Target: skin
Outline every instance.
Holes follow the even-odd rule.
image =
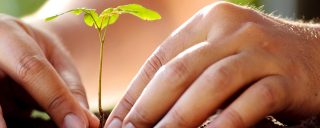
[[[320,102],[319,69],[320,33],[320,26],[316,24],[307,24],[290,22],[266,15],[250,9],[224,2],[216,2],[202,9],[167,38],[148,59],[129,86],[129,88],[122,99],[113,111],[105,126],[111,125],[116,126],[113,122],[118,122],[118,127],[136,127],[140,128],[147,127],[197,127],[219,109],[224,109],[208,127],[250,127],[268,115],[274,115],[289,122],[318,114]]]
[[[51,23],[44,23],[42,18],[41,21],[30,21],[29,24],[9,16],[1,14],[0,19],[0,68],[0,104],[3,109],[3,113],[0,113],[0,125],[5,126],[2,115],[9,117],[30,117],[30,112],[34,109],[39,109],[48,112],[49,114],[59,127],[66,127],[65,117],[69,119],[73,116],[66,116],[71,113],[79,118],[79,122],[72,121],[71,124],[77,124],[86,127],[98,127],[98,119],[88,111],[88,102],[85,90],[79,74],[72,60],[71,56],[64,46],[71,47],[70,51],[72,55],[79,54],[78,47],[72,48],[80,43],[86,44],[88,42],[92,44],[92,40],[98,39],[96,33],[91,31],[87,27],[77,24],[67,25],[65,21],[74,21],[74,23],[81,21],[76,17],[68,17],[64,20]],[[107,5],[96,2],[85,2],[81,3],[76,0],[74,0],[55,8],[57,12],[62,12],[66,9],[74,8],[84,6],[101,9]],[[74,35],[78,35],[85,38],[74,38]],[[70,28],[75,31],[70,36]],[[17,103],[26,105],[21,108]],[[114,7],[116,3],[111,3]],[[55,35],[60,36],[55,38]]]
[[[6,128],[6,125],[4,120],[2,116],[2,109],[0,105],[0,127],[2,128]]]
[[[246,127],[254,124],[266,115],[277,114],[281,117],[307,117],[319,112],[318,94],[319,90],[317,77],[319,72],[317,66],[320,62],[317,58],[318,53],[317,38],[320,27],[313,25],[291,23],[258,13],[252,10],[225,3],[215,3],[200,11],[186,23],[168,37],[149,58],[132,82],[127,91],[107,122],[107,126],[115,119],[119,119],[123,127],[130,122],[136,127],[149,127],[153,126],[166,127],[196,127],[219,108],[226,108],[212,124],[218,127]],[[63,125],[63,118],[68,111],[74,113],[82,119],[86,126],[97,127],[97,120],[87,113],[86,109],[81,108],[78,102],[86,104],[85,93],[78,75],[74,69],[66,51],[56,39],[39,28],[45,28],[56,34],[59,38],[70,51],[89,91],[94,92],[88,97],[96,96],[95,83],[90,81],[96,81],[92,67],[99,65],[91,62],[98,48],[98,44],[91,43],[97,38],[95,32],[78,23],[80,19],[66,16],[67,17],[52,23],[34,22],[30,24],[38,27],[31,27],[13,18],[6,18],[0,26],[4,27],[0,39],[11,41],[2,44],[0,66],[0,78],[14,87],[21,87],[25,89],[25,93],[35,98],[34,104],[38,104],[51,114],[59,126]],[[130,17],[124,17],[118,24],[113,26],[114,31],[108,33],[110,37],[109,42],[122,42],[112,44],[112,48],[107,46],[107,55],[131,59],[109,59],[107,65],[117,68],[111,71],[104,77],[109,78],[115,74],[121,72],[120,68],[126,67],[129,62],[131,67],[124,72],[133,75],[140,64],[165,36],[176,27],[196,9],[211,2],[204,0],[198,2],[190,1],[181,2],[192,4],[194,8],[174,1],[163,2],[159,0],[155,5],[148,1],[129,1],[131,2],[140,3],[158,11],[165,17],[161,22],[148,26]],[[36,54],[48,69],[45,75],[34,73],[28,74],[29,80],[37,76],[50,76],[39,82],[45,82],[46,88],[38,88],[39,84],[31,84],[20,79],[14,66],[19,64],[19,60],[4,55],[14,52],[17,59],[23,52]],[[56,7],[57,12],[62,12],[71,8],[85,6],[101,8],[107,6],[113,6],[120,3],[111,2],[103,3],[88,1],[79,3],[74,0],[67,6]],[[63,93],[62,103],[54,107],[49,107],[56,98],[59,94],[54,93],[58,90]],[[146,37],[138,39],[136,35],[123,37],[123,31],[118,30],[126,30],[126,33],[139,32]],[[138,49],[132,48],[131,42],[146,42]],[[130,79],[132,75],[118,75],[122,82]],[[13,30],[18,33],[7,33],[8,27]],[[49,59],[52,53],[59,54],[53,59]],[[93,49],[88,49],[84,55],[83,50],[89,46]],[[229,102],[224,102],[231,97],[237,97]],[[64,75],[60,72],[68,72],[72,75]],[[128,26],[124,26],[122,22],[128,22]],[[119,54],[122,49],[127,54]],[[116,81],[110,85],[120,85]],[[36,37],[47,41],[38,41]],[[5,104],[1,103],[3,108],[7,108]],[[168,13],[170,9],[176,13]],[[156,28],[157,34],[153,33],[155,29],[150,28]],[[73,24],[66,24],[65,20]],[[39,107],[32,103],[32,107]],[[182,8],[173,8],[178,5]],[[19,47],[15,45],[22,45],[25,47]],[[194,110],[200,110],[196,114]],[[52,52],[56,50],[60,52]]]
[[[162,15],[163,19],[155,22],[150,22],[142,21],[130,15],[122,15],[117,23],[111,26],[108,31],[105,47],[105,58],[103,74],[103,103],[105,107],[111,108],[118,102],[124,93],[129,83],[148,57],[156,48],[171,32],[182,24],[186,20],[192,16],[196,11],[212,2],[211,0],[199,0],[195,2],[191,0],[183,0],[183,2],[171,1],[155,0],[153,1],[141,0],[104,1],[106,0],[86,1],[81,2],[75,0],[74,4],[70,4],[70,6],[55,6],[52,8],[46,6],[38,12],[45,12],[45,9],[52,10],[56,10],[51,15],[74,8],[80,7],[97,8],[101,11],[103,8],[111,6],[115,7],[120,4],[137,3],[157,11]],[[90,108],[95,110],[97,107],[97,96],[98,74],[99,46],[97,32],[93,29],[86,27],[80,16],[75,16],[67,14],[52,22],[45,23],[42,19],[36,23],[34,21],[30,22],[38,27],[41,26],[55,33],[63,42],[66,47],[70,52],[83,81],[88,97]],[[73,24],[66,24],[67,21]],[[49,14],[43,15],[48,16]],[[179,6],[179,8],[174,7]]]
[[[4,107],[4,112],[14,117],[12,113],[16,114],[23,113],[29,113],[34,108],[41,108],[48,112],[59,127],[66,127],[65,116],[71,114],[77,116],[84,127],[96,127],[98,123],[97,118],[92,115],[88,110],[88,105],[85,92],[78,73],[76,69],[71,61],[70,56],[62,46],[59,40],[52,36],[48,33],[29,26],[14,18],[4,15],[0,15],[0,55],[0,76],[1,88],[7,88],[5,89],[1,89],[1,103]],[[29,107],[25,108],[23,110],[16,109],[20,106],[11,105],[16,101],[12,101],[15,97],[19,97],[18,99],[29,102]],[[1,126],[5,126],[1,112],[0,122]],[[9,89],[13,92],[8,93]],[[27,114],[23,116],[29,116]]]

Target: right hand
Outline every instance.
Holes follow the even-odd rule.
[[[107,120],[106,127],[124,126],[141,128],[156,127],[196,127],[200,125],[219,109],[224,109],[207,127],[239,128],[253,126],[269,114],[275,116],[286,124],[296,123],[296,121],[319,114],[320,95],[320,58],[320,39],[320,26],[315,24],[308,24],[296,23],[269,16],[248,8],[224,2],[215,2],[201,10],[166,39],[150,57],[133,80],[124,96]]]
[[[57,39],[49,34],[29,26],[14,18],[4,15],[0,15],[0,96],[0,103],[2,106],[2,111],[0,111],[0,128],[6,127],[3,119],[2,112],[5,114],[12,114],[11,110],[17,107],[10,104],[14,101],[7,101],[14,96],[20,95],[18,98],[24,99],[24,102],[32,102],[36,103],[48,113],[59,127],[97,127],[99,123],[97,118],[88,112],[88,105],[84,88],[80,79],[78,72],[72,63],[70,55],[66,51]],[[32,97],[31,100],[27,98],[23,97],[18,93],[12,92],[13,88],[19,88],[18,92],[25,92]],[[13,110],[14,114],[19,114],[19,110]],[[2,88],[7,87],[7,90]]]

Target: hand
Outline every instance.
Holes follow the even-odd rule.
[[[154,53],[147,61],[134,79],[125,95],[112,113],[107,122],[106,126],[110,125],[114,127],[121,126],[131,126],[140,128],[147,127],[196,127],[200,125],[211,115],[219,109],[224,109],[208,127],[250,127],[268,115],[275,115],[282,119],[293,120],[310,116],[320,112],[320,78],[320,58],[319,54],[320,48],[320,29],[319,25],[311,25],[286,21],[263,14],[248,8],[222,2],[218,2],[204,8],[172,34]]]
[[[7,96],[15,96],[20,95],[19,99],[25,99],[24,101],[32,103],[34,99],[53,119],[59,127],[90,127],[98,127],[98,120],[88,110],[88,105],[85,92],[77,71],[71,61],[70,57],[57,39],[52,36],[52,35],[29,26],[16,19],[4,15],[0,15],[0,75],[1,91],[0,102],[4,114],[19,114],[16,106],[12,106],[12,101],[7,101],[12,98]],[[0,126],[5,126],[4,121],[1,121],[2,117],[0,117]],[[25,95],[17,92],[27,92],[27,98],[22,95]],[[6,90],[2,88],[8,88]]]

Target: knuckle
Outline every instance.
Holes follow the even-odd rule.
[[[259,90],[261,97],[262,97],[266,100],[264,100],[264,105],[265,103],[267,108],[272,108],[276,105],[279,98],[280,98],[279,95],[279,91],[274,85],[268,84],[262,84],[261,86],[260,84]]]
[[[242,24],[246,24],[248,22],[265,22],[267,21],[263,20],[263,16],[258,12],[253,9],[250,9],[250,8],[237,5],[227,2],[219,1],[221,2],[214,2],[216,3],[210,5],[205,8],[204,9],[203,13],[208,19],[208,21],[212,21],[212,19],[216,19],[215,21],[216,23],[226,25],[224,24],[229,24],[228,26],[231,28],[236,27],[234,28],[238,28],[242,26]]]
[[[193,122],[195,121],[192,121],[192,118],[190,121],[189,117],[191,118],[193,117],[183,115],[179,110],[175,109],[174,109],[172,113],[172,117],[175,124],[176,122],[178,126],[181,127],[196,127],[196,126]]]
[[[129,94],[127,92],[121,101],[120,101],[119,105],[125,109],[125,110],[129,111],[133,106],[135,102],[134,98]]]
[[[181,59],[166,65],[161,68],[163,68],[163,72],[159,75],[167,80],[171,80],[167,82],[173,83],[177,82],[175,81],[182,79],[180,80],[185,80],[185,79],[187,75],[187,74],[191,74],[189,68],[186,63],[183,59]]]
[[[242,128],[246,127],[243,118],[238,111],[233,108],[229,107],[225,112],[224,114],[225,118],[223,119],[228,119],[229,121],[227,122],[230,122],[230,125],[227,126],[235,126],[241,128]]]
[[[133,106],[135,102],[134,98],[129,94],[127,92],[122,98],[115,108],[116,109],[113,109],[111,114],[109,118],[115,118],[124,119],[125,122],[126,119],[125,118],[126,116]]]
[[[222,66],[215,69],[215,72],[214,72],[210,74],[210,73],[206,76],[204,77],[206,81],[211,82],[217,83],[216,84],[215,88],[221,89],[219,88],[224,88],[228,85],[230,81],[229,79],[232,79],[233,75],[232,70],[230,67],[226,66]],[[215,81],[212,81],[213,80]]]
[[[57,94],[52,97],[48,99],[49,103],[46,108],[47,108],[47,110],[51,113],[56,113],[60,111],[59,108],[62,108],[59,106],[63,106],[63,104],[66,100],[66,96],[61,91],[57,93],[55,93]]]
[[[70,88],[70,92],[74,95],[79,96],[85,98],[86,96],[86,94],[84,88],[78,87],[72,87],[74,88]]]
[[[221,1],[210,5],[205,8],[206,12],[207,14],[208,12],[208,16],[213,17],[218,17],[218,19],[226,18],[230,19],[231,18],[243,19],[242,15],[243,16],[245,16],[250,11],[248,11],[244,8],[228,2]]]
[[[219,12],[222,11],[228,11],[233,10],[238,8],[238,6],[235,6],[235,5],[228,2],[220,1],[218,2],[217,2],[211,5],[210,7],[210,11],[216,12],[215,11]]]
[[[124,123],[129,122],[129,121],[133,123],[135,124],[133,125],[137,125],[138,128],[140,126],[138,125],[149,126],[153,126],[155,122],[150,118],[150,114],[149,114],[145,111],[144,110],[146,109],[139,107],[134,108],[136,109],[131,110],[131,112],[129,116],[124,119]]]
[[[154,75],[159,69],[160,67],[164,65],[165,62],[166,64],[166,60],[167,60],[165,56],[165,52],[162,49],[164,48],[160,47],[155,51],[155,52],[148,60],[146,63],[144,68],[143,69],[143,74],[144,78],[148,81],[151,80]]]
[[[44,58],[36,55],[34,56],[26,55],[28,56],[23,56],[18,63],[17,68],[17,74],[20,79],[24,82],[31,82],[42,74],[48,69],[47,65]]]
[[[253,34],[257,34],[261,35],[265,33],[263,29],[263,26],[260,24],[255,22],[249,21],[245,22],[240,28],[240,31],[241,29],[244,33]]]
[[[256,48],[262,50],[270,50],[274,49],[274,47],[278,44],[273,43],[269,40],[273,38],[267,38],[270,37],[269,33],[266,27],[261,23],[250,21],[246,21],[238,27],[238,29],[234,32],[240,34],[239,37],[256,37],[254,38],[249,38],[250,41],[247,41],[246,44],[250,44],[254,46]],[[251,42],[253,43],[248,43]]]

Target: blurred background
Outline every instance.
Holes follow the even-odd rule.
[[[226,0],[234,3],[241,4],[250,4],[257,7],[260,7],[268,13],[272,13],[279,16],[290,19],[301,19],[308,20],[316,18],[316,20],[320,17],[320,13],[319,9],[320,1],[318,0]],[[0,13],[3,13],[18,17],[22,17],[31,14],[41,7],[47,0],[0,0]]]
[[[18,17],[26,16],[27,15],[31,14],[41,7],[47,0],[0,0],[0,13],[3,13]]]
[[[148,28],[156,28],[157,25],[160,34],[156,36],[152,33],[154,29],[150,29],[142,31],[138,31],[130,24],[120,24],[126,28],[126,31],[115,29],[108,34],[116,37],[112,40],[108,40],[111,44],[112,48],[106,49],[108,57],[108,63],[105,65],[106,69],[104,78],[108,78],[105,83],[107,85],[117,85],[117,87],[113,86],[106,86],[102,92],[106,92],[102,99],[109,99],[103,101],[103,104],[111,108],[120,98],[129,82],[137,71],[139,67],[144,61],[148,54],[152,52],[151,50],[157,46],[157,44],[148,42],[160,42],[174,29],[192,15],[200,8],[214,0],[183,0],[173,0],[169,2],[177,4],[166,8],[160,7],[164,10],[169,10],[177,13],[169,14],[167,12],[166,16],[172,16],[172,17],[157,23],[150,24]],[[313,19],[316,21],[320,21],[318,17],[320,17],[320,0],[225,0],[227,1],[242,5],[250,5],[265,11],[267,13],[271,13],[274,15],[289,19],[295,20],[302,19],[307,21]],[[78,56],[74,56],[75,60],[81,63],[76,63],[82,77],[85,84],[91,108],[97,108],[97,96],[96,94],[97,90],[96,86],[90,87],[90,85],[97,85],[96,76],[95,71],[92,76],[92,73],[95,69],[94,66],[98,65],[96,61],[90,63],[92,64],[83,64],[80,62],[84,61],[89,63],[88,59],[98,59],[91,56],[88,51],[83,52],[83,49],[87,47],[91,47],[93,51],[98,50],[98,46],[91,45],[91,39],[87,39],[88,44],[82,44],[80,48],[75,52],[82,52]],[[49,0],[0,0],[0,12],[20,18],[30,15],[40,9],[42,5],[49,1]],[[40,10],[44,17],[50,16],[57,13],[57,9],[56,8],[71,0],[50,0],[50,4],[53,3],[51,8],[46,7],[46,10]],[[127,38],[116,38],[117,33],[125,33]],[[141,42],[135,45],[135,48],[132,48],[132,42]],[[145,35],[144,39],[136,38],[139,35]],[[121,47],[111,42],[121,42]],[[65,30],[65,31],[71,33],[75,29]],[[130,53],[129,59],[122,59],[128,56],[126,55]],[[138,60],[129,60],[137,56]],[[141,26],[140,21],[137,21],[138,26]],[[148,25],[143,22],[143,26]],[[190,12],[185,16],[181,16],[187,13]],[[115,25],[116,28],[120,28],[119,26]],[[103,2],[108,0],[99,0]],[[53,10],[52,14],[48,12]],[[150,2],[150,4],[157,5],[151,2]],[[206,4],[201,5],[201,2]],[[142,44],[145,41],[146,43]]]
[[[137,20],[131,20],[130,17],[126,17],[132,24],[125,24],[124,23],[113,26],[114,28],[118,28],[109,33],[113,38],[108,40],[110,43],[106,50],[108,56],[108,60],[105,64],[104,77],[104,84],[113,86],[103,86],[103,99],[109,99],[102,102],[106,107],[111,108],[117,103],[125,91],[127,86],[145,60],[164,38],[187,19],[195,13],[199,9],[215,0],[199,0],[195,1],[191,0],[172,0],[168,7],[161,6],[162,10],[167,10],[162,12],[164,18],[161,22],[149,24],[149,26],[144,30],[138,30],[132,27],[132,25],[133,23],[140,27],[148,25]],[[267,13],[273,13],[273,15],[295,20],[299,19],[310,20],[320,16],[320,11],[318,7],[320,4],[320,0],[225,0],[235,3],[243,5],[249,4],[263,10]],[[94,58],[95,55],[93,51],[97,51],[99,46],[92,44],[90,38],[82,38],[87,42],[77,46],[77,47],[69,45],[67,46],[72,54],[84,83],[88,96],[89,103],[91,108],[97,108],[97,97],[96,92],[98,91],[95,85],[97,85],[97,71],[96,67],[98,58]],[[46,6],[38,15],[42,22],[44,17],[50,16],[59,13],[59,7],[73,0],[0,0],[0,13],[8,14],[17,17],[22,17],[27,16],[38,10],[41,6],[47,2],[50,3],[50,7]],[[63,31],[70,34],[71,37],[73,32],[79,30],[70,28]],[[157,3],[150,2],[145,2],[148,6],[155,5]],[[158,32],[157,34],[153,34],[154,30],[150,28],[157,28]],[[125,33],[125,39],[121,36],[117,37],[121,33]],[[132,48],[132,42],[140,42]],[[88,47],[91,49],[86,49],[86,53],[82,50]],[[124,22],[125,20],[121,20],[118,22]],[[121,47],[117,42],[121,42]],[[126,28],[124,31],[121,27]],[[140,38],[136,38],[138,34]],[[104,3],[105,0],[100,0]],[[124,58],[131,58],[129,59],[122,59]],[[100,1],[98,0],[91,0],[94,1]],[[144,35],[143,39],[141,35]]]

